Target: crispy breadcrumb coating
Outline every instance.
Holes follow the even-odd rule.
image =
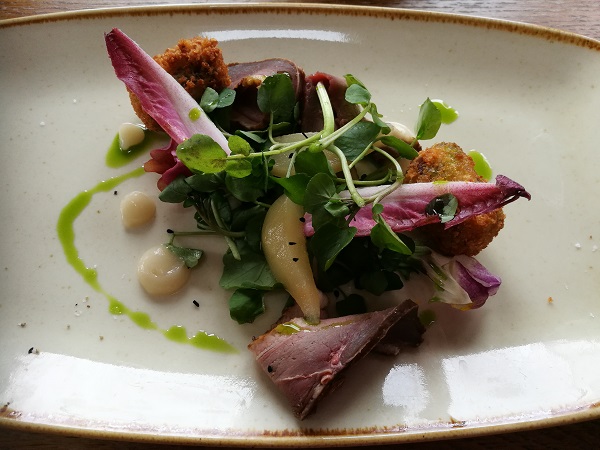
[[[505,216],[501,208],[492,212],[472,217],[457,225],[447,229],[441,224],[433,224],[422,227],[423,234],[429,246],[440,253],[450,256],[462,254],[473,256],[477,254],[490,243],[503,227]],[[413,183],[439,181],[454,181],[485,182],[485,180],[476,173],[473,160],[455,143],[439,143],[420,152],[418,156],[410,163],[405,175],[404,183]]]
[[[405,183],[413,183],[439,181],[453,181],[484,182],[485,180],[476,173],[473,160],[455,143],[447,143],[443,142],[434,145],[420,152],[418,156],[410,163],[405,175]]]
[[[227,66],[224,61],[221,51],[216,40],[200,37],[189,39],[181,39],[176,46],[168,49],[163,53],[155,56],[154,60],[178,81],[195,100],[199,101],[206,88],[210,87],[219,92],[230,84]],[[130,92],[130,99],[135,112],[147,128],[157,131],[161,130],[160,126],[147,114],[143,110],[136,96]]]

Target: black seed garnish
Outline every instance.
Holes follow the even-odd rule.
[[[28,350],[28,354],[29,354],[33,353],[34,349],[34,347],[32,347]]]
[[[300,217],[302,218],[299,218],[300,222],[304,222],[303,223],[305,222],[305,218],[304,217]]]
[[[269,373],[273,372],[274,369],[273,368],[270,364],[267,368],[267,370]]]
[[[288,159],[289,157],[291,159],[293,155],[293,153],[291,153],[288,155]]]
[[[174,234],[174,231],[171,229],[167,229],[166,232],[170,234]]]
[[[117,195],[118,193],[116,189],[113,193],[113,195]]]
[[[292,258],[294,262],[296,262],[300,259],[296,257],[295,257],[293,258]]]
[[[198,307],[200,306],[198,302],[199,301],[193,300],[193,304],[197,307]]]
[[[295,242],[290,241],[288,244],[291,246],[294,245],[298,244]]]

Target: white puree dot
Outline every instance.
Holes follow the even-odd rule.
[[[159,245],[146,251],[140,259],[137,271],[138,279],[141,285],[148,294],[155,296],[161,296],[173,294],[184,286],[190,277],[191,270],[186,266],[184,261],[173,253],[164,245]]]
[[[119,128],[118,132],[120,148],[126,150],[135,145],[139,144],[143,142],[145,136],[144,131],[141,127],[134,124],[128,123],[123,123]]]
[[[120,206],[122,221],[125,228],[129,229],[139,227],[147,224],[154,219],[156,212],[156,206],[152,198],[140,191],[133,191],[125,196],[122,200]]]

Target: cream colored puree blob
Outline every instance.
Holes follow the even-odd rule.
[[[140,126],[134,124],[128,123],[123,123],[119,128],[118,133],[120,148],[123,150],[128,150],[133,147],[140,144],[144,141],[145,136],[144,129]]]
[[[183,288],[190,278],[190,271],[182,258],[176,255],[164,245],[158,245],[146,251],[139,260],[137,270],[137,277],[141,286],[149,295],[157,297],[171,295]],[[141,191],[132,191],[123,198],[120,205],[121,217],[123,225],[127,230],[134,230],[149,225],[154,219],[156,215],[156,206],[153,199]]]
[[[123,224],[126,229],[133,229],[142,227],[152,222],[156,214],[156,206],[153,199],[141,191],[133,191],[125,196],[120,203],[121,218]]]
[[[187,283],[190,278],[191,271],[186,265],[182,258],[176,255],[164,245],[158,245],[144,252],[138,263],[137,272],[138,281],[146,292],[153,296],[167,296],[173,294],[181,289]]]
[[[141,286],[149,295],[157,297],[170,295],[180,290],[188,281],[190,277],[190,271],[182,258],[176,255],[164,245],[158,245],[146,251],[139,260],[137,271],[137,277]],[[156,215],[156,206],[153,199],[141,191],[133,191],[126,195],[121,202],[120,207],[123,226],[129,230],[143,227],[151,223]]]

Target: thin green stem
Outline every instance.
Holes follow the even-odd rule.
[[[402,179],[403,177],[402,167],[401,167],[399,162],[391,155],[387,152],[377,147],[373,147],[375,151],[379,153],[388,159],[395,167],[397,175],[397,179],[398,178]]]
[[[226,241],[230,249],[235,260],[239,261],[241,260],[241,256],[237,247],[234,240],[227,236],[223,236]]]
[[[295,161],[298,154],[296,151],[291,154],[291,158],[289,160],[289,164],[286,173],[286,178],[289,178],[291,175],[292,171],[294,167]]]
[[[270,204],[258,201],[255,201],[254,203],[259,206],[267,208],[270,208],[271,206]]]
[[[394,158],[388,153],[374,146],[374,151],[378,152],[384,156],[393,163],[396,169],[396,180],[392,184],[387,186],[380,191],[376,194],[372,196],[366,197],[365,200],[368,203],[378,203],[383,198],[388,195],[395,190],[402,184],[403,180],[403,175],[401,167],[398,161]]]
[[[216,230],[212,228],[210,229],[201,230],[193,231],[187,231],[181,232],[173,231],[172,235],[175,237],[195,236],[216,235],[221,235],[234,238],[241,238],[245,236],[245,232],[235,232],[220,228]]]
[[[396,180],[395,182],[380,191],[376,196],[370,197],[366,200],[373,203],[379,203],[384,197],[388,195],[394,191],[401,185],[402,185],[402,180]]]
[[[350,169],[351,169],[361,160],[371,151],[371,148],[374,142],[370,142],[366,147],[349,165]]]
[[[197,226],[205,229],[192,232],[179,232],[182,233],[191,233],[187,235],[194,235],[193,233],[200,235],[218,234],[235,238],[240,238],[246,235],[244,232],[233,232],[224,228],[224,227],[214,222],[217,220],[211,220],[211,218],[205,209],[200,207],[198,199],[194,199],[194,207],[199,217],[200,217],[203,222],[197,221]],[[214,217],[216,213],[211,202],[210,203],[212,212]]]
[[[325,88],[323,84],[319,82],[316,87],[317,96],[320,102],[321,107],[323,116],[324,126],[323,131],[321,135],[322,138],[326,137],[334,133],[335,129],[335,121],[333,109],[331,101]]]
[[[272,129],[273,131],[273,117],[274,117],[273,113],[271,113],[270,118],[268,130],[268,136],[269,140],[272,144],[276,144],[276,142],[273,136]]]
[[[322,143],[325,149],[332,144],[336,139],[342,135],[359,122],[365,117],[368,111],[368,108],[365,108],[356,116],[354,118],[322,140]]]
[[[355,185],[360,186],[378,186],[388,182],[391,178],[391,172],[387,172],[389,173],[384,177],[376,180],[363,180],[357,179],[359,180],[353,180]],[[345,183],[347,179],[343,178],[336,178],[335,181],[341,183]]]
[[[328,146],[328,150],[334,153],[339,159],[341,163],[342,170],[347,187],[352,199],[356,204],[357,206],[361,207],[365,205],[365,201],[360,195],[357,190],[349,168],[347,160],[345,156],[341,150],[333,145]]]
[[[225,230],[225,227],[217,209],[215,202],[211,200],[210,203],[211,210],[216,223],[221,229]]]
[[[241,256],[234,240],[229,235],[223,235],[232,253],[232,255],[237,261],[241,260]],[[224,225],[218,212],[216,208],[215,202],[211,201],[210,204],[213,215],[217,224],[222,230],[226,231]]]
[[[200,230],[196,231],[182,231],[184,232],[173,231],[170,233],[172,237],[172,239],[175,237],[196,236],[211,235],[217,234],[218,233],[214,230]]]
[[[319,132],[318,134],[313,135],[308,138],[293,143],[288,145],[281,146],[283,143],[277,143],[272,146],[271,149],[263,152],[251,153],[248,155],[237,154],[228,156],[227,159],[240,159],[270,156],[278,155],[284,153],[293,151],[309,145],[314,142],[319,140],[321,136]]]
[[[346,221],[346,223],[349,227],[352,222],[352,221],[358,212],[359,210],[359,208],[353,208],[355,209],[351,209],[351,213],[347,216]]]

